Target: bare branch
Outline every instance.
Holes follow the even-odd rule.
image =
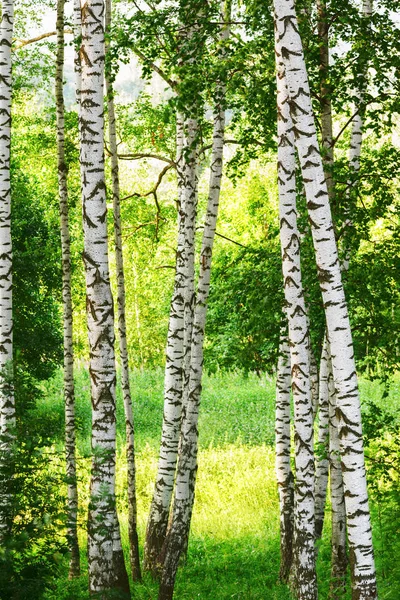
[[[138,160],[148,158],[152,158],[160,161],[165,162],[171,167],[176,167],[176,163],[171,159],[160,155],[149,153],[135,153],[129,154],[118,154],[118,158],[122,160]],[[110,150],[106,149],[108,154]]]
[[[17,50],[21,48],[34,43],[53,36],[57,35],[57,31],[51,31],[53,32],[48,32],[27,40],[15,40],[14,43],[13,50]],[[73,34],[73,31],[70,29],[65,29],[64,32],[66,34]]]
[[[215,231],[215,235],[224,239],[231,242],[232,243],[236,245],[240,246],[244,248],[248,247],[244,245],[243,244],[232,239],[219,233],[220,232]]]

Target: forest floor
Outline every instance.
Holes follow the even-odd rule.
[[[269,379],[230,374],[205,377],[200,423],[200,450],[196,497],[187,562],[178,573],[175,600],[289,600],[290,596],[286,587],[279,584],[279,521],[278,502],[274,470],[274,382]],[[161,427],[163,375],[161,371],[133,373],[132,381],[136,434],[139,534],[142,543],[153,489]],[[45,593],[44,600],[81,600],[88,599],[85,550],[85,526],[90,462],[90,420],[89,381],[87,371],[82,368],[77,373],[77,408],[81,538],[83,576],[75,581],[67,581],[67,561],[61,563],[59,572]],[[387,523],[392,529],[399,526],[399,516],[392,522],[393,500],[391,495],[390,503],[372,501],[375,546],[381,599],[396,600],[400,597],[400,568],[395,557],[400,548],[400,541],[394,548],[387,538]],[[62,378],[60,373],[45,390],[45,395],[36,409],[39,420],[41,415],[55,435],[55,447],[62,445],[63,417]],[[119,511],[125,548],[127,554],[127,509],[124,487],[126,476],[126,463],[124,457],[124,424],[122,399],[118,391],[118,468],[117,475]],[[326,600],[329,594],[329,532],[330,510],[328,505],[326,524],[318,558],[320,600]],[[146,576],[143,583],[132,586],[132,598],[139,600],[157,600],[157,586]],[[377,383],[361,381],[362,399],[383,406],[382,389]],[[395,384],[389,395],[391,410],[397,412],[400,404],[399,385]]]

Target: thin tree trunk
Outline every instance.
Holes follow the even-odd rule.
[[[334,379],[337,392],[337,412],[348,530],[353,593],[353,600],[372,600],[377,598],[376,580],[363,448],[360,405],[352,339],[347,307],[341,277],[341,272],[329,203],[328,195],[318,143],[311,103],[307,74],[293,0],[275,0],[275,20],[278,33],[277,51],[284,63],[297,149],[305,187],[321,290],[323,298],[330,344]]]
[[[158,600],[168,600],[172,598],[179,561],[186,551],[187,547],[194,501],[195,484],[197,467],[198,431],[198,418],[202,386],[204,340],[207,308],[210,285],[212,254],[218,215],[223,165],[223,155],[225,120],[225,100],[226,88],[223,78],[216,85],[216,104],[214,116],[213,144],[210,171],[210,179],[207,209],[201,248],[199,276],[196,297],[194,293],[194,238],[195,216],[188,232],[193,234],[192,258],[188,262],[188,272],[191,279],[187,299],[187,318],[185,322],[187,362],[184,386],[184,406],[174,501],[172,517],[162,554],[163,568]],[[224,25],[221,30],[220,41],[225,42],[229,36],[229,25]],[[224,18],[227,23],[230,19],[231,1],[225,3]],[[196,203],[193,192],[189,203],[194,206]],[[195,300],[194,315],[190,313]],[[191,316],[194,321],[190,328]]]
[[[336,412],[336,398],[330,356],[328,356],[328,368],[329,406],[329,440],[330,485],[332,512],[332,547],[331,570],[331,585],[330,596],[332,600],[339,600],[343,598],[345,591],[347,566],[348,562],[346,547],[346,519],[345,500],[343,492],[343,483],[342,470],[340,456],[340,445]]]
[[[287,330],[287,319],[285,315],[286,322],[281,332],[277,370],[276,393],[275,431],[276,449],[276,472],[280,504],[280,549],[281,553],[280,574],[280,579],[284,584],[288,582],[293,559],[294,499],[294,479],[291,467],[290,457],[291,451],[291,436],[290,425],[291,415],[290,396],[291,378],[290,351]]]
[[[11,50],[14,20],[14,5],[12,0],[3,0],[0,29],[0,541],[10,533],[12,522],[12,495],[10,487],[13,471],[13,448],[15,440],[15,427],[16,423],[13,372],[13,296],[12,265],[11,206],[10,156],[11,134],[12,67]]]
[[[181,424],[184,346],[184,312],[186,279],[184,253],[185,225],[183,190],[184,186],[183,165],[184,136],[183,115],[178,112],[176,137],[177,153],[178,199],[178,232],[174,289],[171,303],[167,341],[164,392],[164,412],[159,460],[155,486],[147,527],[146,535],[144,568],[157,577],[160,571],[159,557],[164,543],[167,530],[176,469]]]
[[[333,147],[333,135],[331,89],[329,83],[329,30],[328,17],[326,9],[326,0],[317,0],[318,28],[320,64],[320,110],[321,116],[322,158],[328,194],[330,202],[334,200],[335,188],[333,173],[334,160]],[[319,421],[318,440],[321,454],[317,463],[316,474],[316,541],[321,538],[323,529],[327,491],[329,468],[329,391],[328,384],[330,359],[329,344],[326,332],[324,336],[320,367]]]
[[[330,362],[329,355],[329,343],[325,334],[320,364],[319,389],[319,412],[318,435],[318,448],[319,452],[316,464],[315,503],[315,537],[318,541],[322,536],[324,520],[327,490],[329,470],[329,390],[328,383]]]
[[[113,306],[109,274],[105,177],[104,172],[104,29],[103,25],[104,1],[88,0],[82,8],[82,46],[80,52],[82,59],[82,80],[80,109],[81,169],[83,204],[84,258],[86,281],[88,337],[89,337],[92,410],[92,448],[93,452],[88,523],[89,592],[104,597],[112,588],[118,588],[129,593],[129,583],[120,546],[119,525],[116,510],[115,484],[116,436],[115,390],[116,378],[114,347],[114,329]]]
[[[278,127],[278,177],[280,234],[286,310],[288,320],[291,363],[291,376],[294,405],[295,447],[295,461],[296,475],[294,501],[293,571],[291,578],[296,596],[299,600],[315,600],[317,596],[317,586],[315,564],[314,535],[315,520],[314,507],[314,460],[313,437],[313,410],[311,396],[309,338],[308,320],[301,277],[300,240],[297,222],[295,171],[296,167],[295,158],[294,136],[283,66],[277,53]]]
[[[67,509],[67,536],[69,548],[71,554],[69,570],[69,579],[80,575],[80,558],[77,527],[78,499],[76,468],[75,400],[74,391],[73,319],[71,289],[71,261],[67,180],[68,174],[68,168],[65,159],[65,141],[63,79],[64,69],[64,14],[65,0],[57,0],[57,54],[55,88],[57,128],[58,185],[59,189],[59,200],[62,264],[63,323],[64,337],[64,388],[65,410],[65,436],[67,491],[68,502]]]
[[[366,63],[360,66],[360,73],[358,73],[358,89],[355,90],[355,95],[358,101],[356,106],[352,107],[355,113],[352,123],[350,145],[348,158],[349,160],[349,168],[351,176],[347,184],[346,196],[345,213],[347,216],[344,233],[342,241],[342,245],[344,248],[344,257],[342,267],[344,272],[348,271],[350,264],[350,252],[348,240],[353,225],[350,215],[350,205],[352,192],[357,184],[356,178],[360,168],[360,162],[362,143],[363,127],[365,108],[364,95],[366,83],[367,67]],[[366,20],[371,17],[373,4],[372,0],[363,0],[362,9],[362,15]]]
[[[129,362],[126,327],[125,305],[126,301],[124,267],[122,245],[122,233],[120,209],[120,198],[119,169],[117,151],[116,122],[114,104],[114,93],[110,75],[106,73],[106,86],[109,128],[109,146],[111,157],[114,231],[117,286],[118,327],[121,368],[121,382],[125,415],[126,439],[127,475],[128,507],[128,526],[130,561],[132,576],[134,581],[139,581],[141,577],[138,534],[137,529],[136,471],[134,441],[134,425],[132,401],[130,389]],[[111,0],[106,0],[106,12],[105,27],[108,32],[111,27]],[[106,43],[106,53],[109,49],[109,44]]]
[[[197,121],[190,119],[186,122],[187,131],[186,135],[187,143],[187,148],[191,148],[190,155],[186,160],[184,195],[181,201],[184,207],[185,235],[184,253],[185,259],[185,278],[187,283],[184,299],[184,341],[183,382],[181,427],[179,443],[179,452],[176,476],[174,502],[172,516],[160,557],[160,563],[162,569],[159,599],[166,600],[172,598],[175,579],[180,557],[187,542],[188,530],[188,524],[191,512],[190,500],[194,491],[193,465],[197,451],[197,416],[193,406],[191,395],[188,391],[189,385],[187,370],[190,366],[191,354],[191,337],[193,326],[194,274],[195,228],[197,209],[197,175],[196,171],[197,159],[196,139],[197,135]]]
[[[76,88],[76,97],[78,108],[78,115],[79,117],[80,105],[81,83],[82,72],[80,51],[82,42],[82,27],[81,4],[81,0],[73,0],[73,32],[75,49],[74,54],[74,65]],[[79,125],[79,119],[78,121],[78,127]]]

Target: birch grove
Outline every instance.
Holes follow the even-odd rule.
[[[301,40],[298,31],[295,9],[291,0],[276,0],[274,4],[277,33],[277,52],[284,65],[296,145],[304,183],[316,257],[317,268],[324,305],[330,344],[337,403],[338,422],[349,542],[351,557],[353,597],[362,600],[376,597],[376,578],[364,461],[360,406],[351,332],[346,302],[341,277],[341,273],[328,198],[328,194],[317,139]]]
[[[12,515],[11,508],[12,499],[10,489],[10,480],[12,473],[12,456],[16,422],[13,377],[13,296],[12,262],[13,258],[11,232],[11,186],[10,163],[11,131],[12,64],[11,53],[14,19],[14,4],[12,0],[3,2],[0,29],[0,232],[0,341],[0,451],[0,540],[4,539],[6,535],[10,532]]]
[[[69,547],[71,554],[69,574],[71,578],[80,575],[80,558],[77,528],[78,500],[76,465],[75,399],[74,380],[73,320],[73,312],[71,290],[71,255],[69,225],[68,192],[68,170],[65,154],[65,129],[63,84],[64,64],[64,0],[57,0],[57,56],[55,89],[57,121],[57,147],[60,225],[62,257],[64,347],[64,380],[66,469],[68,485],[67,530]]]
[[[49,2],[2,0],[0,28],[0,598],[138,598],[220,600],[230,598],[317,600],[378,600],[395,600],[400,581],[398,528],[400,418],[397,400],[400,328],[400,154],[398,134],[400,75],[400,22],[394,0],[307,1],[275,0],[271,3],[187,0],[116,2],[109,0],[80,0]]]

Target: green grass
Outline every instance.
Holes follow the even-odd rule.
[[[274,469],[274,382],[232,374],[205,377],[200,422],[200,452],[195,504],[187,563],[178,573],[175,600],[290,600],[287,588],[278,583],[279,557],[279,514]],[[132,383],[136,431],[139,534],[143,540],[150,501],[152,496],[161,426],[163,375],[161,371],[150,373],[133,372]],[[80,519],[83,527],[86,520],[85,507],[88,501],[90,429],[89,379],[86,370],[77,371],[77,413],[79,428],[78,445],[81,512]],[[37,410],[37,415],[58,439],[58,446],[62,446],[63,418],[62,380],[60,375],[47,387],[45,396]],[[377,507],[373,506],[381,599],[396,600],[400,597],[396,568],[389,564],[390,558],[380,531]],[[127,507],[125,494],[126,470],[123,441],[123,407],[118,390],[118,444],[117,489],[122,533],[126,551]],[[45,596],[45,600],[87,600],[87,576],[83,575],[78,581],[68,582],[65,576],[57,580]],[[318,564],[320,600],[328,599],[329,573],[329,506],[326,529],[319,553]],[[157,600],[157,587],[148,577],[142,584],[132,587],[132,598],[140,600]],[[381,403],[381,389],[377,383],[361,382],[362,399]],[[386,403],[395,410],[399,404],[396,383]],[[86,543],[82,526],[81,545],[84,550]]]

